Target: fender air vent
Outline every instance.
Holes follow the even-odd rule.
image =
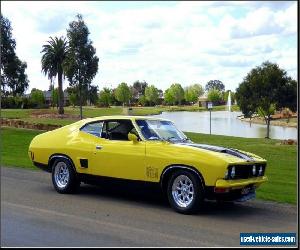
[[[80,159],[80,164],[82,168],[88,168],[88,160],[86,159]]]

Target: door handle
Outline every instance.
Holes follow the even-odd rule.
[[[102,148],[102,146],[98,145],[96,145],[96,149],[99,150],[103,149]]]

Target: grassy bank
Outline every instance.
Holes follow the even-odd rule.
[[[272,120],[270,121],[270,125],[275,126],[295,127],[296,128],[298,124],[298,119],[296,118],[292,118],[288,119],[286,118],[282,118],[280,119]],[[265,120],[263,117],[256,117],[251,119],[247,118],[242,118],[241,120],[246,122],[266,125]]]
[[[195,142],[204,143],[217,145],[235,148],[251,152],[259,155],[268,160],[268,165],[266,173],[270,181],[260,187],[257,192],[257,198],[263,199],[296,204],[297,179],[296,175],[297,163],[297,146],[293,145],[280,145],[278,140],[256,139],[232,137],[228,136],[211,135],[194,133],[185,133]],[[38,131],[21,129],[5,128],[1,128],[1,164],[7,166],[16,166],[25,168],[36,169],[32,165],[27,154],[28,147],[33,137],[42,132]]]
[[[4,118],[18,119],[35,124],[39,123],[55,125],[66,125],[71,123],[79,119],[79,107],[65,107],[65,113],[67,117],[65,118],[37,117],[37,115],[47,114],[49,115],[53,114],[57,114],[57,109],[18,109],[1,109],[1,117]],[[195,112],[200,111],[206,111],[206,109],[202,107],[194,106],[158,106],[156,107],[132,107],[132,115],[154,115],[162,113],[160,112],[187,111]],[[120,115],[124,114],[122,107],[99,108],[94,107],[86,106],[83,109],[83,118],[92,117],[102,116],[109,115]],[[224,106],[217,106],[213,108],[213,111],[222,111],[227,108]],[[237,106],[233,106],[233,110],[238,110]]]

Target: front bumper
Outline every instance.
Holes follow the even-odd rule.
[[[247,179],[231,180],[227,180],[221,179],[216,181],[216,183],[215,187],[220,188],[227,188],[236,189],[240,189],[246,186],[253,185],[257,187],[268,180],[269,179],[265,176],[261,176],[263,177],[259,177]]]
[[[260,186],[260,185],[268,180],[266,176],[261,176],[263,177],[258,177],[249,179],[235,180],[217,180],[215,187],[207,187],[206,191],[207,199],[219,200],[228,201],[238,201],[240,202],[255,198],[255,196],[256,188]]]

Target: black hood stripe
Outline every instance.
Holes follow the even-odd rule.
[[[246,153],[242,153],[239,151],[234,149],[221,147],[220,146],[216,146],[204,144],[188,143],[179,143],[177,144],[183,145],[190,146],[203,149],[212,151],[222,153],[228,154],[245,160],[248,161],[255,161],[251,156],[244,154]]]

